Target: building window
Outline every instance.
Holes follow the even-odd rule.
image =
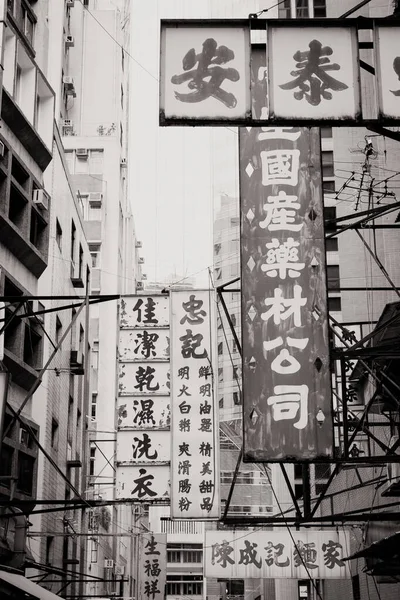
[[[223,371],[223,367],[218,367],[218,382],[221,383],[224,381]]]
[[[91,417],[94,421],[96,419],[97,409],[97,393],[92,393],[91,400]]]
[[[329,221],[333,221],[337,219],[336,211],[336,207],[324,207],[325,233],[331,233],[337,231],[337,227],[336,222],[329,223]],[[326,251],[338,251],[338,240],[337,236],[326,239]]]
[[[221,249],[221,243],[215,243],[214,246],[214,254],[217,255],[218,255]]]
[[[235,341],[236,340],[233,340],[232,345],[232,353],[237,353],[238,349],[237,350],[237,345]]]
[[[333,181],[323,181],[323,192],[326,193],[334,193],[335,191],[335,182]]]
[[[51,447],[56,450],[58,449],[59,426],[57,419],[52,418],[51,429]]]
[[[339,297],[328,297],[328,310],[334,312],[340,312],[341,310],[341,298]]]
[[[0,477],[5,479],[1,479],[1,484],[3,487],[10,488],[11,480],[6,478],[12,477],[14,449],[9,446],[3,442],[1,450],[0,473]],[[10,438],[12,434],[11,431],[6,436]],[[6,421],[4,424],[4,430],[6,427]]]
[[[60,251],[61,253],[62,251],[62,229],[60,223],[58,219],[56,219],[56,242]]]
[[[72,269],[74,268],[75,264],[75,249],[76,231],[76,227],[73,220],[71,221],[71,225],[70,252],[70,256],[72,265]]]
[[[95,464],[96,452],[96,448],[94,444],[91,444],[90,449],[89,469],[89,475],[92,476],[94,475],[95,471]]]
[[[296,0],[296,18],[307,18],[309,17],[309,13],[308,0]]]
[[[90,174],[102,174],[104,169],[104,153],[102,149],[97,150],[95,149],[90,150],[89,163],[89,170]]]
[[[181,575],[183,576],[175,575],[167,575],[167,595],[182,596],[202,596],[203,592],[203,586],[202,577],[200,576],[189,575],[189,576]]]
[[[45,564],[47,565],[51,565],[53,560],[53,548],[54,536],[47,536],[46,539],[46,543]]]
[[[221,280],[222,276],[222,268],[220,267],[216,267],[215,270],[215,276],[216,280]]]
[[[327,284],[328,290],[339,290],[340,288],[340,282],[339,265],[327,265],[326,270],[327,268]]]
[[[233,401],[234,405],[241,405],[240,395],[239,392],[235,391],[233,393]]]
[[[230,275],[233,277],[237,277],[239,274],[239,264],[236,262],[235,262],[230,265]]]
[[[234,365],[233,368],[233,379],[236,380],[238,378],[239,374],[239,367],[236,365]]]
[[[314,18],[325,18],[326,16],[326,0],[314,0]]]
[[[18,453],[18,472],[17,487],[18,491],[31,495],[33,491],[34,472],[35,462],[35,458],[20,451]]]
[[[168,545],[167,552],[167,563],[202,563],[203,553],[202,544],[197,544],[173,543]],[[171,578],[174,579],[178,579],[181,577],[172,575]],[[188,579],[192,580],[194,579],[191,575]]]
[[[24,362],[34,368],[39,368],[41,364],[42,352],[42,337],[36,329],[28,324],[25,324],[24,349],[23,354],[23,358]]]
[[[101,244],[89,244],[89,249],[91,257],[91,266],[94,268],[99,268],[100,266],[100,254]]]
[[[30,241],[39,251],[44,252],[46,243],[46,235],[47,223],[32,206],[31,212],[30,233]]]
[[[24,33],[32,47],[35,39],[34,38],[35,20],[33,16],[23,3],[21,5],[21,9],[22,25]]]
[[[222,409],[224,408],[224,400],[222,397],[219,401],[219,408]]]
[[[231,321],[232,326],[235,327],[236,325],[236,316],[234,313],[230,315]]]
[[[56,344],[59,344],[60,341],[62,336],[62,323],[58,315],[57,314],[56,319],[55,334],[55,338]]]
[[[218,355],[222,355],[223,353],[223,343],[222,341],[218,343]]]
[[[334,175],[334,166],[333,151],[322,151],[322,173],[323,177],[333,177]]]
[[[291,0],[282,0],[284,1],[279,4],[278,13],[278,18],[283,19],[292,17],[291,16]]]
[[[90,557],[90,562],[93,563],[97,563],[98,553],[98,544],[99,546],[98,538],[91,537],[90,540],[91,540]]]
[[[65,159],[67,164],[68,170],[70,174],[74,174],[74,154],[73,150],[65,150],[64,153]]]
[[[324,126],[320,128],[321,138],[325,139],[329,139],[333,137],[333,132],[332,127],[326,126]]]

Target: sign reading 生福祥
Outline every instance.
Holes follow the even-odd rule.
[[[219,515],[219,485],[217,421],[216,416],[216,398],[214,366],[214,355],[211,334],[215,327],[214,311],[215,303],[215,294],[210,290],[175,291],[171,295],[171,412],[172,416],[171,487],[171,518],[187,518],[217,519]]]
[[[218,531],[206,530],[205,535],[205,554],[204,565],[205,577],[225,579],[284,578],[307,579],[338,579],[350,577],[348,564],[342,559],[348,555],[349,543],[349,534],[345,531],[324,530],[320,531],[312,530],[295,531],[291,534],[286,530],[282,529],[278,531],[257,530],[253,532],[236,530],[232,531]]]
[[[360,23],[354,19],[285,19],[250,20],[251,29],[267,28],[267,58],[266,63],[268,78],[265,98],[268,102],[262,117],[268,123],[282,125],[293,123],[312,125],[322,121],[335,126],[346,124],[363,125],[361,103],[358,33]],[[178,21],[161,21],[160,125],[226,124],[249,125],[261,124],[250,102],[254,91],[250,81],[250,37],[249,22],[239,20]],[[395,20],[373,19],[363,21],[362,29],[375,29],[375,61],[377,76],[373,84],[379,101],[368,123],[385,118],[385,124],[395,124],[400,117],[400,98],[398,81],[400,76],[400,52],[397,48],[399,29]]]

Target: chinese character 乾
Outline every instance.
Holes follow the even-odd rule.
[[[262,185],[266,186],[271,185],[278,185],[283,184],[292,186],[296,186],[298,182],[299,161],[300,153],[299,149],[294,149],[290,150],[278,150],[262,151],[260,152],[262,172]]]
[[[192,325],[195,324],[200,324],[204,322],[204,316],[206,316],[206,311],[202,310],[203,302],[202,300],[196,300],[194,294],[191,294],[188,302],[183,302],[182,305],[183,308],[187,314],[182,317],[180,324],[187,322]]]
[[[236,69],[219,66],[234,59],[235,55],[233,51],[225,46],[218,46],[216,40],[209,38],[203,42],[203,48],[201,54],[196,54],[194,47],[187,52],[182,61],[182,65],[185,72],[179,75],[175,75],[171,78],[171,82],[176,85],[180,85],[186,82],[189,89],[194,91],[187,93],[180,93],[175,91],[175,98],[181,102],[190,103],[196,103],[201,102],[211,97],[216,99],[229,108],[233,108],[237,105],[237,100],[233,93],[228,92],[221,87],[225,79],[236,82],[240,79],[240,74]]]
[[[319,567],[315,563],[317,559],[317,552],[315,549],[315,542],[305,543],[299,540],[293,552],[294,564],[295,567],[304,566],[309,569],[314,569]]]
[[[305,223],[295,223],[296,212],[300,207],[297,196],[293,195],[287,195],[284,191],[280,191],[278,196],[267,196],[267,203],[263,204],[263,208],[266,213],[265,219],[258,224],[263,229],[267,228],[270,231],[290,231],[299,232]]]
[[[215,563],[219,564],[222,568],[226,568],[228,563],[231,564],[235,564],[235,562],[230,555],[234,552],[234,548],[224,539],[221,544],[216,543],[212,545],[212,549],[211,564],[214,565]]]
[[[308,422],[308,393],[309,389],[307,385],[279,385],[274,387],[274,395],[267,398],[267,404],[272,407],[272,417],[274,421],[289,420],[294,420],[298,415],[298,420],[292,425],[298,429],[304,429]]]
[[[149,391],[156,391],[160,388],[159,383],[152,386],[152,382],[154,378],[155,369],[149,366],[146,367],[146,369],[140,366],[139,366],[135,376],[137,383],[138,384],[133,387],[138,390],[142,392],[144,388]]]
[[[322,549],[324,553],[324,562],[328,569],[333,569],[335,565],[344,568],[345,564],[341,558],[341,553],[338,549],[342,550],[342,545],[331,540],[326,544],[322,544]]]
[[[292,299],[287,299],[283,298],[283,292],[281,288],[274,288],[274,298],[267,298],[263,301],[267,307],[270,306],[269,310],[261,314],[261,318],[265,321],[267,321],[273,316],[275,325],[280,325],[281,321],[285,320],[293,315],[293,324],[298,327],[302,325],[301,318],[301,307],[306,305],[307,299],[301,296],[302,291],[302,287],[298,285],[294,285],[293,290],[294,294]]]
[[[292,56],[296,63],[296,69],[290,73],[294,78],[292,81],[278,86],[284,90],[292,90],[298,87],[299,91],[294,92],[294,99],[299,100],[306,99],[309,104],[316,106],[320,104],[322,98],[328,100],[332,100],[332,93],[326,90],[338,91],[342,91],[349,88],[346,84],[328,75],[327,71],[340,70],[340,65],[336,63],[331,63],[329,58],[333,53],[332,47],[322,45],[320,41],[314,39],[309,44],[309,51],[298,51]]]
[[[279,276],[280,279],[286,279],[286,275],[292,278],[298,277],[300,271],[304,270],[305,264],[299,262],[298,250],[299,242],[295,242],[293,238],[289,237],[282,245],[277,238],[272,238],[271,242],[265,244],[268,249],[265,264],[261,265],[261,270],[267,274],[267,276],[275,278],[275,277]]]

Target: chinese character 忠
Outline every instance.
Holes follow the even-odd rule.
[[[204,322],[204,316],[206,316],[206,311],[202,310],[203,300],[196,300],[194,294],[191,294],[188,302],[183,302],[182,306],[187,314],[182,317],[179,324],[183,324],[187,321],[190,325],[196,324],[200,324]]]
[[[188,88],[195,91],[184,93],[175,92],[175,98],[181,102],[192,103],[202,102],[204,100],[211,97],[215,98],[229,108],[234,108],[237,103],[236,97],[232,94],[221,88],[221,86],[225,79],[235,82],[240,79],[240,74],[236,69],[219,66],[234,59],[234,52],[225,46],[217,46],[217,42],[212,38],[208,38],[203,44],[203,49],[200,54],[196,54],[194,47],[187,52],[182,61],[182,65],[185,72],[180,75],[175,75],[171,78],[171,82],[176,85],[188,82]],[[194,67],[198,64],[197,68]]]
[[[341,69],[340,65],[336,63],[331,63],[329,58],[333,53],[332,47],[324,46],[317,40],[312,40],[309,44],[309,51],[297,51],[293,56],[298,70],[292,71],[290,73],[295,79],[285,84],[278,86],[285,90],[292,90],[298,87],[299,91],[294,92],[294,98],[299,101],[305,97],[308,103],[314,106],[320,105],[321,97],[327,100],[332,99],[332,94],[326,90],[341,91],[348,89],[347,85],[334,78],[327,74],[327,71],[336,71]]]

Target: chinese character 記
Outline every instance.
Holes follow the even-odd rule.
[[[280,543],[274,545],[270,540],[265,548],[266,552],[266,556],[265,561],[268,566],[272,566],[272,564],[282,568],[287,566],[291,563],[288,555],[285,560],[278,560],[283,554],[284,544]]]

